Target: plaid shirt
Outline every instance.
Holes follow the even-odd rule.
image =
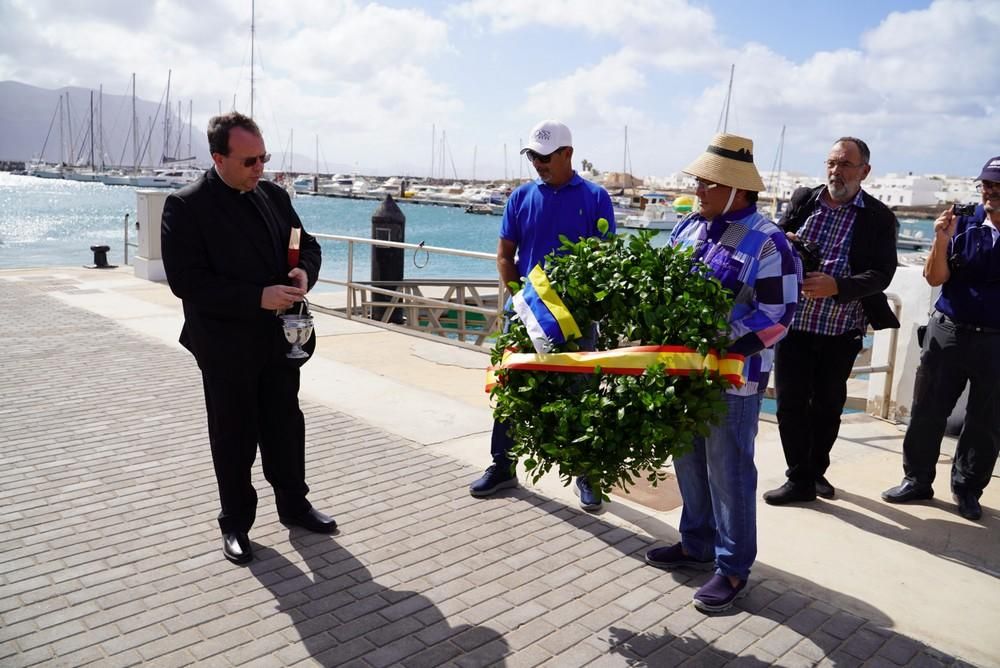
[[[833,208],[826,203],[822,195],[818,198],[814,209],[797,233],[801,239],[819,244],[822,261],[819,271],[835,278],[848,276],[852,273],[849,261],[849,254],[858,208],[865,207],[861,190],[849,204]],[[800,301],[791,329],[822,335],[840,335],[853,330],[864,332],[867,326],[860,300],[838,303],[834,297],[819,298],[804,298]]]
[[[728,350],[745,356],[743,387],[728,389],[729,394],[748,396],[765,390],[773,363],[773,345],[785,336],[795,313],[802,276],[801,263],[781,230],[752,206],[709,220],[692,213],[676,226],[669,242],[675,246],[694,247],[694,257],[708,265],[712,274],[735,295],[735,304],[729,316],[732,343]]]

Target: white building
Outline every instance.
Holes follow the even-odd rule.
[[[937,176],[926,176],[907,174],[888,173],[886,175],[868,179],[864,185],[864,189],[874,197],[890,207],[905,206],[919,206],[936,205],[939,201],[936,194],[942,187],[942,181]]]
[[[766,190],[759,195],[765,199],[773,199],[776,193],[779,200],[789,200],[793,192],[800,187],[812,188],[824,184],[823,179],[796,172],[782,171],[778,172],[762,171],[761,175]]]
[[[965,203],[979,202],[981,199],[980,194],[976,192],[974,179],[966,177],[957,177],[945,175],[931,175],[935,178],[939,179],[939,190],[934,193],[939,203],[952,203],[956,202]]]

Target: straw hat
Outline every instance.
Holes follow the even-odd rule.
[[[760,192],[766,188],[753,162],[753,143],[750,139],[734,135],[720,133],[715,136],[704,153],[682,171],[693,176],[724,185],[747,191]]]

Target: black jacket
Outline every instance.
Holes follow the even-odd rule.
[[[161,233],[163,263],[169,285],[174,294],[182,300],[185,319],[179,342],[192,352],[202,370],[223,371],[244,365],[260,364],[272,355],[282,355],[287,349],[280,322],[273,312],[261,309],[260,302],[263,289],[269,285],[288,284],[287,249],[292,227],[302,227],[286,191],[273,183],[260,181],[254,191],[237,196],[211,168],[196,182],[170,195],[164,204]],[[318,279],[321,261],[321,249],[316,239],[302,229],[298,267],[307,272],[310,289]],[[248,221],[248,211],[238,197],[246,197],[265,220],[266,231],[247,232],[247,226],[259,221]]]
[[[874,329],[897,328],[901,325],[889,305],[884,291],[890,283],[897,267],[896,241],[898,232],[898,222],[894,214],[881,202],[862,191],[864,207],[858,208],[849,251],[850,276],[836,278],[838,293],[833,298],[840,304],[860,299],[866,318]],[[797,232],[819,204],[818,199],[826,186],[819,186],[814,188],[799,187],[793,194],[788,207],[777,224],[787,232]]]

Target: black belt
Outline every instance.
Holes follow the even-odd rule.
[[[945,323],[949,323],[960,331],[981,333],[990,334],[1000,334],[1000,328],[989,327],[958,322],[943,313],[937,312],[934,315],[939,318],[939,322]]]

